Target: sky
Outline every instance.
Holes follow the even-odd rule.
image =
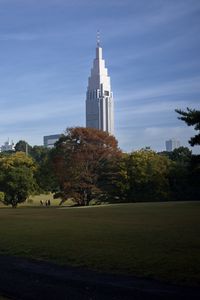
[[[0,0],[0,146],[8,139],[15,141],[25,140],[32,145],[43,145],[43,135],[63,133],[67,127],[78,126],[85,126],[85,102],[88,77],[95,57],[96,35],[99,29],[104,58],[110,75],[115,104],[115,135],[118,140],[120,148],[124,151],[131,151],[140,149],[147,146],[156,151],[165,150],[165,141],[172,138],[178,139],[182,146],[189,146],[188,139],[195,134],[195,130],[177,118],[176,107],[184,110],[188,107],[200,110],[200,0],[192,0],[86,0]],[[199,146],[193,147],[193,153],[200,153]]]

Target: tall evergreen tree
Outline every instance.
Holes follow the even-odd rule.
[[[190,199],[200,200],[200,191],[199,187],[200,177],[200,155],[192,155],[191,157],[191,161],[189,167],[189,177],[187,185],[188,185],[190,193]],[[182,116],[178,118],[182,120],[189,126],[194,126],[194,129],[198,131],[198,134],[197,134],[189,140],[189,142],[191,146],[200,145],[200,110],[193,109],[187,108],[186,112],[179,109],[174,110]]]
[[[179,114],[182,116],[178,119],[185,121],[188,126],[194,126],[194,129],[198,131],[199,131],[199,133],[190,139],[189,142],[191,146],[198,145],[200,145],[200,110],[198,110],[187,108],[187,111],[183,111],[179,109],[174,110]]]

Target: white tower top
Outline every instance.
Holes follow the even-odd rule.
[[[97,47],[100,47],[100,31],[98,29],[97,34]]]
[[[99,33],[97,33],[97,38],[96,57],[93,62],[93,66],[91,70],[91,74],[88,80],[88,85],[86,99],[86,127],[90,127],[99,129],[113,134],[114,130],[114,124],[113,101],[113,97],[111,89],[110,80],[107,69],[105,66],[105,62],[102,56],[102,48],[100,45],[100,40]]]

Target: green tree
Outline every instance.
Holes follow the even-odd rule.
[[[129,189],[128,177],[128,173],[126,163],[127,154],[123,154],[119,153],[121,154],[116,156],[111,159],[105,161],[103,165],[99,168],[98,173],[99,175],[98,184],[101,189],[102,190],[107,191],[106,196],[107,194],[107,200],[110,202],[126,202],[127,200],[128,193]],[[103,195],[104,197],[105,199],[105,195]]]
[[[192,152],[186,147],[180,147],[175,149],[171,152],[163,152],[159,153],[159,155],[166,156],[171,160],[171,166],[169,174],[170,190],[171,194],[171,198],[175,200],[190,200],[190,183],[189,185],[190,177],[190,168],[192,157]]]
[[[0,202],[4,202],[5,196],[4,192],[0,192]]]
[[[171,152],[167,152],[169,153],[169,158],[173,160],[174,161],[178,162],[180,164],[184,165],[188,165],[190,163],[192,155],[192,151],[187,148],[189,147],[185,147],[181,146],[181,147],[175,149]]]
[[[73,198],[78,205],[88,205],[92,199],[100,199],[103,195],[104,199],[110,191],[103,189],[102,180],[101,175],[105,166],[111,165],[111,161],[122,154],[118,147],[117,142],[115,138],[107,133],[96,129],[77,127],[75,128],[68,128],[65,135],[63,135],[55,145],[55,147],[52,151],[52,159],[54,167],[54,170],[58,180],[60,188],[60,193],[59,195],[64,202],[67,198]]]
[[[56,178],[53,172],[52,167],[51,160],[50,162],[49,157],[50,149],[47,148],[43,146],[38,146],[36,145],[32,147],[25,141],[21,140],[16,144],[15,148],[16,152],[20,152],[20,151],[24,152],[30,157],[32,157],[35,162],[37,166],[37,168],[35,174],[35,178],[37,182],[38,191],[35,192],[38,193],[44,193],[49,192],[53,190],[57,190],[57,185]]]
[[[55,174],[54,175],[52,163],[50,157],[50,152],[51,150],[43,146],[33,146],[30,152],[31,157],[34,159],[37,165],[37,169],[35,175],[36,180],[39,188],[39,192],[44,192],[57,191],[58,187],[58,185]]]
[[[30,153],[32,148],[26,141],[22,140],[21,140],[17,142],[15,146],[15,151],[18,152],[24,152],[28,154]]]
[[[170,170],[171,164],[170,160],[166,156],[161,156],[152,151],[141,150],[133,152],[127,156],[126,160],[128,176],[129,186],[129,201],[156,201],[167,200],[170,194],[169,187],[169,180],[168,178]]]
[[[32,158],[39,164],[45,160],[47,159],[45,158],[47,158],[50,151],[50,149],[43,146],[38,146],[36,145],[32,147],[29,153]]]
[[[185,123],[189,126],[194,126],[194,129],[198,131],[200,131],[200,115],[200,111],[198,110],[187,108],[187,110],[185,111],[178,109],[175,110],[177,113],[181,115],[181,117],[179,117],[179,119],[185,121]],[[189,142],[191,146],[198,145],[200,145],[200,132],[199,133],[190,139]]]
[[[7,205],[12,205],[12,207],[17,207],[17,204],[25,201],[30,194],[35,191],[36,183],[34,177],[34,173],[36,169],[33,160],[29,157],[28,157],[22,152],[17,152],[9,156],[5,156],[0,158],[0,189],[4,194],[4,198],[3,202]]]
[[[188,184],[190,188],[190,200],[200,200],[200,190],[199,186],[200,182],[200,155],[192,155],[191,163],[189,167],[189,177]]]
[[[200,198],[200,191],[199,187],[200,177],[200,155],[192,155],[189,167],[189,171],[187,184],[188,190],[188,194],[191,200],[192,199],[199,200]],[[200,110],[192,109],[188,108],[185,111],[178,109],[175,110],[181,117],[178,118],[182,120],[189,126],[194,126],[194,129],[199,132],[189,140],[189,142],[191,146],[200,145]]]

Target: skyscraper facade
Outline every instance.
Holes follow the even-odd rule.
[[[94,128],[105,131],[111,134],[114,134],[114,115],[113,94],[111,90],[110,78],[108,74],[107,68],[105,66],[105,62],[102,56],[102,48],[100,45],[99,41],[97,41],[96,53],[96,57],[93,62],[93,66],[91,70],[91,74],[88,80],[88,84],[86,96],[86,127]]]
[[[44,143],[44,147],[49,148],[53,148],[55,143],[58,141],[61,136],[61,134],[53,134],[55,135],[44,136],[43,139]]]

